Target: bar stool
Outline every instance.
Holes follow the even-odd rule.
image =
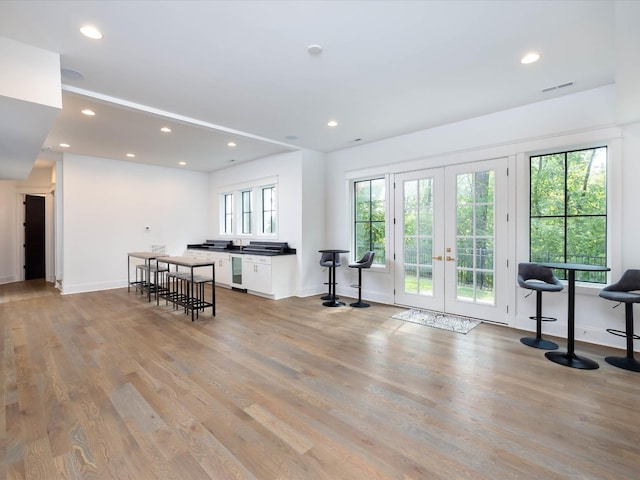
[[[329,290],[326,296],[321,297],[321,300],[332,300],[333,298],[331,292],[332,287],[333,283],[332,273],[334,272],[334,267],[341,267],[341,260],[339,255],[335,255],[337,260],[336,259],[335,266],[333,261],[334,255],[333,253],[326,252],[322,254],[319,264],[324,267],[327,267],[329,274],[327,285]],[[338,300],[339,297],[336,296],[334,300]]]
[[[211,303],[206,302],[205,298],[204,285],[208,283],[213,283],[213,278],[208,276],[198,275],[194,275],[192,284],[189,278],[191,285],[191,297],[189,300],[189,304],[190,308],[194,309],[196,313],[196,318],[199,318],[199,310],[203,310],[211,305]]]
[[[167,292],[165,296],[166,304],[170,301],[173,305],[173,309],[176,310],[179,306],[183,306],[184,312],[187,312],[186,306],[189,295],[188,293],[190,277],[190,272],[173,271],[167,272]]]
[[[167,265],[160,262],[158,264],[154,263],[137,265],[137,269],[141,274],[141,279],[140,283],[141,293],[144,294],[146,289],[149,303],[151,300],[151,293],[158,294],[161,289],[163,289],[161,275],[169,270]]]
[[[640,336],[634,334],[634,327],[633,304],[640,303],[640,293],[631,293],[640,289],[640,270],[629,269],[625,271],[620,279],[615,283],[605,287],[600,291],[599,296],[606,299],[619,302],[625,304],[625,319],[626,327],[625,331],[613,329],[607,329],[607,332],[619,336],[626,337],[626,357],[605,357],[605,361],[614,366],[627,370],[636,372],[640,372],[640,363],[634,357],[633,341],[639,339]]]
[[[542,321],[556,321],[556,318],[542,316],[542,292],[558,292],[563,290],[563,285],[554,275],[550,268],[541,266],[534,263],[520,263],[518,266],[518,283],[520,287],[532,290],[527,297],[536,291],[536,315],[528,317],[536,322],[536,337],[524,337],[520,339],[521,343],[531,347],[548,350],[554,350],[559,348],[556,343],[543,339],[541,333]]]
[[[375,253],[373,251],[369,251],[364,254],[362,258],[355,263],[349,264],[349,268],[358,268],[358,285],[350,285],[353,287],[358,289],[358,301],[350,304],[350,306],[358,308],[365,308],[370,306],[369,304],[362,302],[361,296],[362,280],[362,270],[370,268],[372,264],[374,257]]]

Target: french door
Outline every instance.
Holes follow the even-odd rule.
[[[507,158],[398,174],[395,178],[395,249],[394,272],[395,303],[405,305],[506,323],[507,233]]]

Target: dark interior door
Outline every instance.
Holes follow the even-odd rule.
[[[25,202],[25,242],[24,246],[25,252],[25,280],[37,279],[45,277],[45,198],[40,196],[26,195]]]

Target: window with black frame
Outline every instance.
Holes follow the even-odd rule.
[[[530,156],[530,262],[555,262],[585,264],[607,266],[607,146]],[[606,283],[606,272],[576,272],[576,281],[596,283]],[[561,278],[561,272],[555,273]]]
[[[385,265],[386,259],[386,201],[386,182],[385,178],[376,178],[354,182],[353,198],[354,202],[354,259],[358,260],[368,251],[375,252],[373,265]]]

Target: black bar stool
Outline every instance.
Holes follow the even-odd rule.
[[[370,268],[372,264],[374,257],[375,253],[372,251],[367,251],[360,260],[356,262],[349,265],[349,268],[358,268],[358,284],[351,287],[358,288],[358,301],[350,304],[350,306],[358,308],[365,308],[370,306],[369,304],[362,302],[361,296],[362,280],[362,270]]]
[[[536,293],[536,315],[528,317],[536,321],[536,337],[524,337],[520,339],[521,343],[531,347],[548,350],[554,350],[559,348],[556,343],[543,339],[541,333],[542,325],[542,321],[556,321],[556,318],[542,316],[542,292],[558,292],[563,290],[563,285],[554,275],[552,269],[533,263],[520,263],[518,266],[518,283],[520,287],[532,290],[528,296],[535,291]]]
[[[627,370],[636,372],[640,372],[640,363],[634,357],[633,341],[639,339],[640,336],[634,334],[634,327],[633,304],[640,303],[640,293],[631,293],[640,289],[640,270],[629,269],[625,271],[621,278],[617,282],[602,289],[599,294],[600,297],[625,304],[625,315],[626,327],[625,331],[613,329],[607,329],[607,332],[619,336],[626,337],[626,357],[605,357],[605,361],[614,366]]]
[[[328,286],[328,295],[321,297],[321,300],[331,300],[335,298],[332,295],[332,286],[335,279],[331,278],[336,269],[331,267],[341,267],[341,260],[339,255],[335,255],[336,259],[334,266],[334,254],[332,253],[326,252],[322,254],[320,261],[320,265],[328,268],[329,276],[327,284]],[[337,295],[334,300],[338,300]]]

